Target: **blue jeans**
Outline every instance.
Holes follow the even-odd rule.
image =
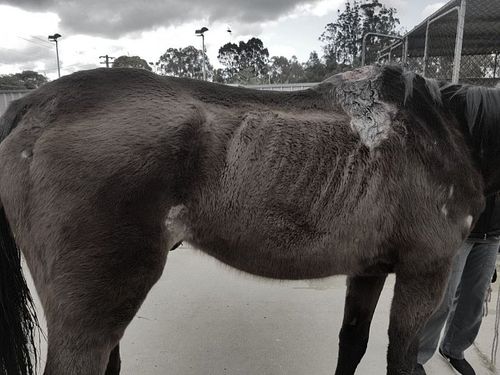
[[[432,356],[436,350],[443,326],[446,325],[440,347],[441,351],[452,358],[463,359],[465,350],[471,346],[477,336],[483,316],[484,300],[494,272],[500,241],[481,242],[480,240],[468,239],[462,246],[453,261],[452,269],[446,292],[439,308],[434,312],[421,333],[418,357],[418,363],[425,364]]]

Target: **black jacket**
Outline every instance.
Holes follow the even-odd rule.
[[[470,235],[469,238],[474,239],[481,239],[485,240],[494,237],[500,237],[500,198],[498,194],[494,194],[486,198],[486,205],[484,210],[479,218]]]

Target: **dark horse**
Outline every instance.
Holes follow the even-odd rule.
[[[283,279],[319,278],[339,274],[349,275],[337,375],[353,374],[365,350],[371,318],[387,273],[397,274],[389,328],[388,374],[411,374],[415,363],[419,331],[439,302],[448,277],[451,260],[484,206],[484,195],[500,189],[499,90],[461,86],[442,86],[396,67],[368,67],[332,77],[315,88],[301,92],[281,93],[256,91],[190,80],[160,77],[145,71],[126,69],[101,69],[76,73],[48,84],[12,104],[1,120],[0,169],[0,271],[0,373],[5,374],[31,374],[34,323],[29,294],[21,274],[18,247],[24,254],[44,309],[48,328],[48,354],[45,375],[119,374],[119,340],[162,271],[170,249],[182,240],[240,270],[265,277]]]

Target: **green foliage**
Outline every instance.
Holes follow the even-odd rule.
[[[306,82],[320,82],[327,78],[327,66],[320,59],[316,51],[310,53],[308,61],[304,65],[304,77]]]
[[[290,60],[283,56],[275,56],[271,58],[271,64],[269,70],[270,79],[270,83],[296,83],[304,81],[304,69],[302,65],[298,61],[296,56],[292,56]]]
[[[196,79],[203,79],[203,54],[201,50],[199,50],[192,46],[190,46],[183,48],[169,48],[159,59],[159,74],[180,77],[184,77]],[[205,53],[205,59],[207,75],[209,79],[213,74],[213,68],[210,63],[207,55]]]
[[[328,70],[333,71],[340,70],[338,65],[357,66],[360,64],[362,41],[364,35],[369,32],[397,35],[396,27],[399,23],[395,8],[387,7],[377,0],[347,0],[343,11],[338,10],[338,17],[336,21],[328,24],[319,39],[325,43],[324,48],[325,58],[327,62]],[[371,37],[367,53],[379,50],[383,42],[388,40],[377,37]]]
[[[146,60],[143,59],[138,56],[127,56],[123,55],[115,59],[112,66],[114,68],[133,68],[144,69],[149,71],[153,70],[152,69],[149,65]]]
[[[36,72],[27,70],[20,73],[5,75],[0,75],[0,90],[12,90],[33,89],[37,88],[48,82],[47,77]]]
[[[224,69],[218,68],[213,71],[213,74],[212,81],[218,83],[225,83],[224,73]]]
[[[267,81],[269,54],[268,49],[264,47],[263,42],[257,38],[252,38],[246,42],[241,41],[237,44],[233,43],[227,43],[219,49],[218,60],[224,67],[222,73],[219,77],[227,83],[240,83],[244,84],[255,83],[263,83]]]

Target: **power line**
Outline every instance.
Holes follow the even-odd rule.
[[[43,39],[36,36],[31,36],[31,38],[38,40],[46,44],[47,45],[51,46],[51,43],[46,40]]]
[[[90,68],[94,68],[97,66],[93,63],[87,64],[83,64],[77,63],[75,64],[69,65],[65,65],[64,68],[65,70],[72,68],[83,69]],[[44,73],[57,72],[57,68],[52,68],[54,69],[49,69],[39,70],[39,71]]]
[[[36,45],[42,47],[49,49],[53,49],[50,46],[38,43],[32,40],[19,36],[16,36],[19,38],[24,40],[28,42]]]
[[[77,63],[70,65],[66,65],[65,68],[73,68],[71,67],[84,68],[91,67],[96,68],[96,64],[94,63],[84,64],[78,63]]]

